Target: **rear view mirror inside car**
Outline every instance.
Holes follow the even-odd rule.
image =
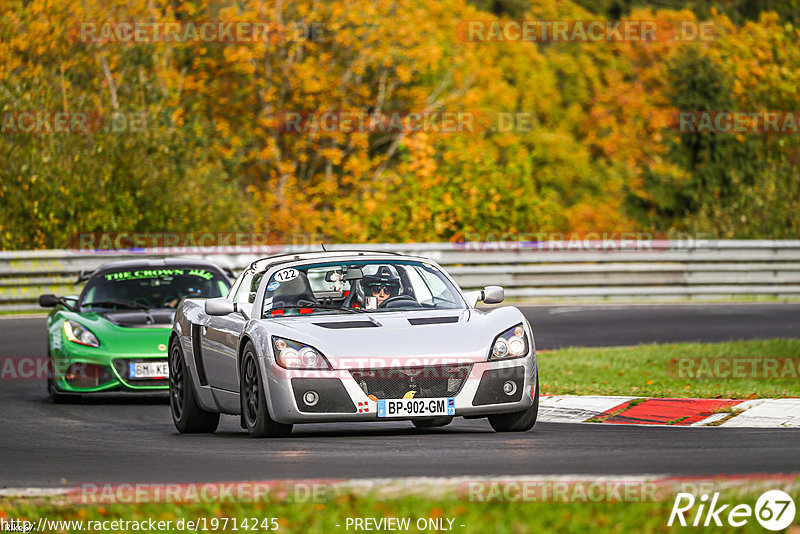
[[[344,279],[345,281],[360,280],[364,276],[361,268],[350,268],[345,272]]]

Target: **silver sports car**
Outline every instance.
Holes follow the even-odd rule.
[[[174,422],[180,432],[215,432],[221,414],[240,415],[242,427],[255,437],[289,435],[294,423],[408,420],[422,428],[448,425],[455,416],[487,419],[495,431],[528,431],[535,425],[538,409],[538,374],[533,334],[530,324],[516,307],[502,307],[485,311],[475,308],[479,301],[490,304],[503,302],[503,288],[495,286],[464,293],[441,267],[429,259],[389,253],[337,251],[276,256],[255,261],[240,274],[226,298],[184,300],[176,313],[169,345],[169,374],[171,409]]]

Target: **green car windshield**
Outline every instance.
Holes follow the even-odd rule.
[[[229,287],[228,281],[217,272],[201,268],[162,268],[160,269],[141,269],[123,270],[101,274],[90,279],[83,291],[79,304],[81,308],[87,311],[99,309],[137,309],[176,308],[183,298],[211,298],[227,295]]]
[[[465,309],[466,305],[459,291],[445,275],[434,264],[402,260],[329,262],[283,268],[274,273],[267,282],[262,316],[271,318],[291,316],[394,311],[417,311],[439,309]]]

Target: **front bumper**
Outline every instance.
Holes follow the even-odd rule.
[[[385,421],[414,419],[410,417],[378,418],[378,401],[370,398],[364,390],[365,384],[356,380],[352,371],[342,370],[305,372],[301,371],[289,371],[277,367],[265,358],[260,359],[262,372],[267,384],[267,400],[272,418],[281,423],[299,423],[353,421]],[[522,411],[532,406],[535,393],[530,385],[535,383],[537,373],[535,353],[524,358],[491,362],[486,361],[469,363],[469,372],[462,382],[448,392],[445,385],[438,389],[430,381],[428,393],[414,398],[453,398],[455,402],[455,416],[480,417],[496,414]],[[311,406],[304,401],[304,393],[314,391],[317,395],[318,401]],[[510,392],[504,390],[504,385],[510,381],[514,386]],[[401,398],[394,394],[377,398]],[[392,376],[391,369],[384,369]]]
[[[70,343],[64,345],[59,351],[51,353],[53,378],[53,384],[57,391],[67,393],[121,392],[150,392],[169,389],[168,378],[160,379],[135,379],[130,377],[128,373],[130,363],[149,361],[167,361],[167,352],[155,352],[147,354],[113,354],[101,351],[95,348],[84,347]],[[70,375],[79,377],[93,374],[89,373],[80,374],[82,367],[88,365],[102,366],[103,370],[95,386],[77,385],[80,381],[68,379]],[[71,368],[74,372],[70,373]]]

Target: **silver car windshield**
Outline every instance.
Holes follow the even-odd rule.
[[[262,316],[271,318],[304,315],[334,314],[394,311],[416,311],[442,309],[465,309],[466,305],[459,291],[437,267],[430,263],[400,260],[380,260],[376,261],[322,262],[313,264],[282,268],[275,272],[267,282]]]

